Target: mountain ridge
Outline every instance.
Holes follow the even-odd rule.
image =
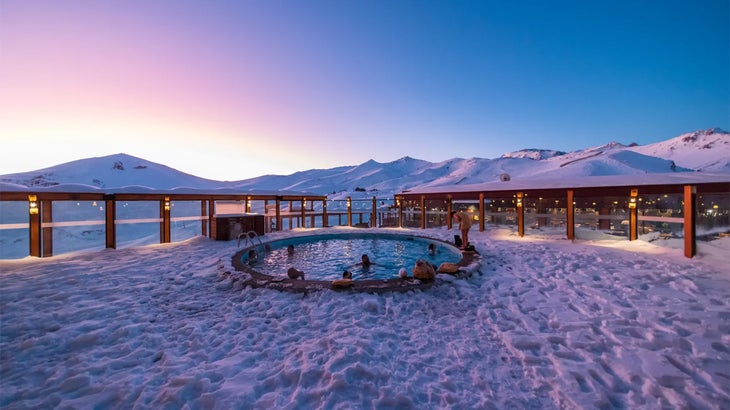
[[[683,134],[666,140],[641,146],[636,144],[625,145],[614,141],[602,145],[569,152],[532,148],[506,153],[495,159],[479,158],[453,158],[434,163],[406,156],[387,163],[381,163],[371,159],[358,165],[300,171],[287,175],[266,175],[238,181],[217,181],[198,177],[170,167],[123,153],[77,160],[38,170],[0,176],[0,183],[32,187],[49,187],[62,184],[81,184],[103,189],[118,188],[136,185],[159,189],[189,188],[204,189],[228,188],[246,190],[271,190],[311,192],[335,197],[385,195],[421,187],[435,187],[497,181],[506,173],[513,179],[526,178],[534,179],[608,175],[632,175],[648,173],[683,172],[709,172],[730,174],[730,134],[720,129],[713,128]]]

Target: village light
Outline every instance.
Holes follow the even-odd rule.
[[[37,199],[37,195],[28,195],[29,205],[29,214],[32,215],[37,215],[39,212],[38,204]]]

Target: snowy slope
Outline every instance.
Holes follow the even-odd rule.
[[[638,146],[630,148],[632,151],[646,155],[672,160],[679,166],[693,169],[699,171],[709,172],[730,173],[730,133],[716,128],[684,134],[668,140],[644,146]]]
[[[180,187],[187,187],[204,189],[221,187],[222,182],[201,178],[187,174],[166,166],[125,154],[116,154],[111,156],[89,158],[70,162],[40,170],[1,176],[0,182],[10,183],[32,187],[48,187],[63,184],[78,184],[101,188],[113,188],[136,185],[159,189],[170,189]]]
[[[371,160],[359,165],[302,171],[287,176],[267,175],[240,181],[214,181],[193,176],[162,165],[123,154],[80,160],[36,171],[0,176],[0,183],[37,187],[46,187],[61,184],[73,183],[108,189],[134,185],[160,189],[186,187],[203,189],[220,188],[233,188],[243,190],[283,190],[326,194],[336,198],[350,195],[354,197],[386,196],[405,190],[429,187],[456,186],[499,181],[500,175],[507,174],[515,181],[572,177],[703,171],[717,173],[730,173],[730,134],[717,128],[685,134],[647,146],[625,145],[615,142],[566,153],[544,149],[528,149],[505,154],[497,159],[475,158],[454,158],[436,163],[405,157],[392,162],[382,163]]]

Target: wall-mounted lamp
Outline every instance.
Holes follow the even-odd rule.
[[[349,197],[347,197],[347,207],[350,208],[351,206],[351,198]]]
[[[166,211],[170,211],[171,204],[170,203],[170,198],[166,196],[164,202],[164,210]]]
[[[630,193],[630,196],[628,205],[630,209],[634,209],[637,207],[637,203],[638,189],[632,189]]]
[[[29,214],[32,215],[36,215],[39,213],[39,209],[38,204],[37,195],[28,195],[29,205]]]
[[[519,209],[520,208],[523,206],[523,193],[518,191],[516,201],[516,205]]]

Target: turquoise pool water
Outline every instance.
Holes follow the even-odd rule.
[[[444,262],[457,263],[461,258],[461,252],[453,246],[441,242],[413,236],[384,234],[364,234],[331,234],[291,238],[269,242],[270,251],[258,246],[256,258],[249,258],[247,254],[242,255],[242,262],[248,264],[257,271],[274,276],[285,276],[288,269],[293,267],[304,272],[307,280],[328,280],[341,279],[343,270],[349,270],[353,275],[353,280],[376,279],[387,279],[397,277],[400,269],[405,268],[411,277],[413,267],[417,259],[423,259],[437,266]],[[360,263],[363,254],[367,254],[373,264],[364,268]],[[429,244],[433,244],[435,249],[433,255],[429,251]],[[286,248],[292,244],[295,252],[291,253]]]

